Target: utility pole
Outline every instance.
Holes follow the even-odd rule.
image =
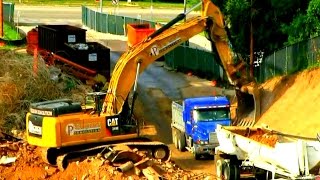
[[[251,1],[251,6],[250,21],[250,77],[253,77],[254,75],[254,46],[253,31],[253,16],[252,18],[253,14],[253,7],[252,0]]]
[[[103,0],[100,0],[100,13],[102,13]]]
[[[186,0],[184,0],[184,13],[186,13]],[[185,44],[184,42],[185,46],[189,46],[189,40],[187,40],[186,42],[185,40]],[[186,16],[184,19],[184,22],[186,22]]]
[[[151,15],[151,21],[153,21],[153,0],[151,0],[151,5],[150,9]]]
[[[0,0],[0,37],[3,37],[4,36],[3,29],[3,0]]]

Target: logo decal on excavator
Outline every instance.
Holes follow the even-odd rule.
[[[107,126],[111,127],[118,126],[118,118],[117,117],[115,118],[111,118],[107,119]]]
[[[98,122],[94,123],[87,123],[83,125],[79,124],[68,124],[66,127],[66,132],[69,136],[85,134],[92,133],[96,133],[101,131],[101,124]]]
[[[172,47],[180,43],[181,41],[181,39],[179,38],[176,39],[170,42],[166,45],[159,49],[157,45],[153,45],[150,50],[151,51],[151,55],[153,56],[157,56],[161,53],[165,52],[166,51]]]
[[[175,39],[174,41],[172,41],[165,46],[160,49],[159,52],[160,53],[164,52],[174,46],[178,44],[180,44],[178,43],[182,40],[179,38]]]
[[[151,47],[151,55],[154,56],[158,56],[159,54],[159,49],[157,45],[155,45]]]

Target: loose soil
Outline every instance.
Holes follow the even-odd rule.
[[[320,102],[320,86],[318,78],[320,74],[320,68],[313,69],[307,70],[297,74],[285,77],[276,77],[267,81],[261,85],[262,91],[262,116],[256,125],[260,125],[264,124],[267,125],[271,128],[289,134],[311,137],[315,138],[317,132],[320,132],[320,120],[319,122],[320,114],[319,108]]]

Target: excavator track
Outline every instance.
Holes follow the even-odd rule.
[[[69,163],[75,161],[80,161],[90,156],[94,156],[98,154],[102,154],[103,155],[113,150],[113,148],[120,145],[124,145],[128,147],[133,150],[134,148],[138,151],[146,152],[147,157],[164,161],[168,161],[171,156],[171,152],[168,146],[162,142],[152,141],[144,141],[147,139],[136,139],[137,141],[130,142],[126,142],[107,144],[96,146],[89,148],[70,150],[72,149],[68,147],[69,151],[56,149],[51,148],[43,150],[43,157],[45,162],[52,165],[57,165],[60,170],[66,169]]]

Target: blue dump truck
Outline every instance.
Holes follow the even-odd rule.
[[[186,149],[190,151],[194,154],[195,159],[199,159],[203,156],[210,156],[214,155],[214,150],[219,144],[216,134],[215,130],[218,124],[222,125],[227,126],[231,125],[230,110],[230,102],[227,97],[223,96],[210,96],[206,97],[198,97],[188,98],[182,101],[172,101],[172,122],[171,126],[172,130],[172,139],[175,146],[178,150],[183,151]]]

